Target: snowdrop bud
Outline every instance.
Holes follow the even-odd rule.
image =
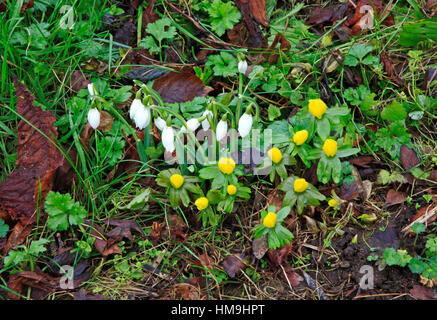
[[[238,126],[238,131],[241,137],[243,138],[249,134],[253,123],[253,119],[252,115],[245,113],[241,116]]]
[[[222,119],[222,120],[219,121],[216,128],[216,137],[217,141],[219,141],[223,139],[226,135],[228,130],[228,126],[227,121]]]
[[[210,127],[210,124],[208,120],[208,116],[213,117],[213,112],[209,110],[205,110],[202,115],[202,117],[206,117],[206,119],[202,121],[201,125],[202,125],[203,130],[208,131]]]
[[[174,131],[172,127],[165,125],[164,129],[162,131],[162,135],[161,133],[162,139],[162,143],[166,151],[171,153],[175,150],[174,137]]]
[[[100,122],[100,113],[98,109],[94,108],[89,110],[87,117],[89,123],[92,128],[95,129],[99,126]]]
[[[136,112],[142,107],[144,107],[140,99],[134,99],[131,104],[129,112],[130,118],[130,119],[134,120]]]
[[[140,106],[139,106],[134,116],[135,123],[137,127],[137,128],[141,130],[145,128],[150,124],[150,120],[151,116],[150,107],[145,107],[142,105]]]
[[[187,128],[184,126],[182,126],[181,131],[183,133],[187,133],[187,129],[188,127],[188,131],[193,132],[197,130],[200,125],[199,120],[196,118],[192,118],[194,119],[191,119],[186,122],[187,126]]]
[[[154,122],[155,126],[161,131],[163,130],[166,125],[166,121],[164,120],[160,117],[159,117],[154,120]]]
[[[91,97],[96,96],[98,94],[96,89],[93,83],[88,84],[88,90]]]
[[[247,61],[245,60],[241,61],[239,61],[238,66],[238,71],[243,74],[247,74],[246,73],[248,66]]]

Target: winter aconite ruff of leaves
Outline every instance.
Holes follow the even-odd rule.
[[[437,1],[391,1],[371,0],[343,1],[212,0],[170,1],[46,1],[1,1],[0,6],[1,41],[0,112],[0,300],[131,299],[217,300],[298,299],[434,299],[437,282],[437,107]],[[363,280],[363,265],[375,275]],[[65,282],[68,270],[73,270],[73,280]]]

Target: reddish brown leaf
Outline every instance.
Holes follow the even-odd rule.
[[[179,242],[184,242],[188,239],[188,235],[184,232],[187,228],[186,224],[182,218],[181,218],[176,214],[174,215],[169,215],[170,236],[174,241]]]
[[[434,211],[437,205],[435,204],[430,204],[419,209],[414,216],[411,221],[411,224],[415,221],[424,216],[428,213]],[[436,220],[437,218],[437,214],[432,214],[425,222],[426,224],[430,224]]]
[[[205,96],[213,89],[205,87],[201,79],[200,79],[195,75],[191,73],[187,72],[178,73],[174,72],[170,72],[170,73],[155,80],[152,88],[158,92],[161,96],[164,102],[168,103],[183,102],[190,101],[197,97]]]
[[[359,156],[359,157],[349,160],[349,164],[350,163],[354,165],[359,166],[363,168],[368,168],[372,166],[368,165],[372,162],[373,162],[374,158],[371,156]]]
[[[52,277],[47,274],[40,272],[35,272],[25,271],[10,275],[8,283],[8,288],[13,292],[8,292],[8,299],[13,300],[18,300],[21,298],[17,294],[12,293],[15,292],[21,295],[26,295],[27,291],[26,287],[33,287],[32,294],[35,299],[41,299],[43,296],[51,293],[58,289],[59,282],[59,278]]]
[[[295,272],[293,268],[289,266],[288,266],[284,268],[285,273],[285,275],[283,271],[281,274],[285,281],[288,281],[294,287],[298,286],[300,283],[300,282],[304,280],[302,276]]]
[[[114,239],[108,239],[105,233],[103,228],[95,223],[85,219],[83,225],[87,233],[91,236],[95,238],[94,244],[97,250],[104,256],[112,254],[122,254],[119,248],[117,243],[115,243]]]
[[[86,78],[80,70],[75,70],[77,71],[74,71],[69,81],[69,85],[74,92],[78,92],[79,90],[87,88],[87,85],[91,83],[90,80],[86,79]]]
[[[418,285],[414,285],[412,289],[410,290],[410,294],[415,298],[421,300],[437,300],[437,294],[430,288]]]
[[[354,181],[349,186],[346,182],[341,186],[339,196],[341,199],[349,201],[355,199],[360,195],[361,183],[360,181]]]
[[[111,239],[115,242],[118,242],[125,238],[131,241],[133,241],[133,237],[131,231],[131,230],[135,230],[140,233],[141,233],[141,229],[140,228],[136,222],[135,219],[125,219],[121,220],[115,219],[109,219],[108,223],[113,226],[117,227],[113,229],[107,233],[107,237]]]
[[[225,258],[222,263],[223,267],[229,276],[229,277],[234,278],[245,266],[243,260],[245,256],[244,252],[242,252],[244,253],[231,255]]]
[[[244,22],[250,35],[249,40],[249,47],[254,48],[265,48],[267,45],[267,41],[263,34],[256,23],[255,23],[253,19],[253,15],[251,11],[250,4],[253,1],[240,0],[236,0],[235,3],[238,8],[242,14]]]
[[[200,300],[204,299],[204,295],[200,292],[199,288],[188,283],[179,283],[177,284],[171,288],[169,290],[168,298],[172,300]]]
[[[433,181],[436,182],[437,182],[437,168],[435,171],[434,169],[428,177],[428,179]]]
[[[205,251],[205,253],[198,255],[199,259],[198,264],[198,266],[206,268],[211,271],[214,267],[214,261]]]
[[[254,255],[257,259],[261,259],[269,249],[268,245],[267,236],[268,235],[263,235],[262,237],[255,239],[252,242],[252,250]]]
[[[403,203],[407,198],[404,193],[397,191],[393,190],[395,189],[390,189],[387,194],[386,199],[385,207],[386,207],[398,204]]]
[[[265,0],[250,0],[249,3],[250,10],[252,14],[256,21],[265,27],[269,26],[268,25],[268,21],[266,17],[266,13],[265,8],[266,7]]]
[[[396,84],[400,86],[404,86],[404,80],[400,78],[398,74],[395,70],[393,66],[393,64],[389,57],[386,54],[382,53],[380,55],[381,62],[382,62],[384,67],[384,71],[387,73],[388,77],[392,79]]]
[[[415,151],[404,145],[402,145],[400,151],[400,156],[401,162],[405,170],[408,170],[416,166],[420,163],[420,161]]]
[[[271,261],[275,266],[279,266],[283,263],[283,259],[287,257],[291,252],[292,246],[292,244],[285,244],[284,246],[274,250],[273,249],[269,249],[268,254],[268,256]]]
[[[42,211],[37,209],[38,203],[40,208],[47,194],[52,188],[57,168],[62,165],[64,158],[61,152],[57,149],[55,139],[57,136],[57,130],[53,125],[56,120],[51,111],[44,111],[39,107],[33,106],[34,96],[25,89],[27,88],[21,83],[16,84],[17,106],[17,112],[26,120],[20,120],[18,124],[18,144],[16,166],[18,168],[8,175],[7,180],[0,184],[0,207],[2,211],[6,212],[12,222],[19,222],[24,226],[33,223]]]
[[[10,250],[15,248],[22,243],[23,243],[27,236],[31,233],[32,229],[32,224],[24,225],[20,222],[17,222],[13,228],[11,233],[8,238],[5,246],[4,251],[7,252]]]
[[[87,293],[85,289],[82,289],[77,292],[75,292],[73,296],[74,298],[74,300],[105,300],[105,298],[103,295],[97,294],[91,294]]]
[[[347,9],[349,8],[348,3],[339,4],[334,6],[322,8],[323,7],[316,7],[311,13],[310,18],[304,23],[307,24],[315,25],[322,24],[328,22],[335,22],[341,19],[345,16]]]

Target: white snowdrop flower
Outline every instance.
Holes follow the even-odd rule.
[[[220,120],[217,125],[216,130],[216,137],[217,141],[219,141],[223,139],[226,135],[228,130],[228,125],[226,120]]]
[[[151,114],[150,107],[146,107],[142,105],[140,106],[139,106],[135,113],[134,118],[135,124],[137,128],[141,130],[147,127],[150,123]]]
[[[171,153],[175,150],[174,135],[174,130],[173,128],[166,125],[165,126],[162,131],[161,135],[162,139],[162,143],[166,151]]]
[[[98,109],[96,108],[94,108],[89,110],[87,117],[89,123],[92,128],[95,129],[99,126],[100,122],[100,113]]]
[[[244,113],[239,120],[238,129],[238,131],[241,137],[243,138],[249,134],[253,123],[253,119],[252,115],[245,113]]]
[[[159,117],[154,120],[154,123],[159,130],[162,131],[166,125],[166,121],[164,120],[160,117]]]
[[[210,127],[210,124],[208,120],[208,116],[213,117],[213,112],[209,110],[205,110],[202,115],[202,117],[207,117],[201,123],[203,130],[208,131]]]
[[[243,74],[247,74],[246,73],[248,66],[248,64],[246,60],[242,60],[244,61],[239,61],[238,66],[238,71]]]
[[[91,83],[87,85],[88,89],[88,90],[91,97],[98,95],[97,91],[93,83]]]
[[[192,118],[194,119],[191,119],[186,122],[188,129],[188,131],[193,132],[195,132],[198,128],[200,125],[200,124],[197,118]],[[187,128],[184,126],[182,126],[181,131],[183,133],[187,133]]]
[[[134,99],[131,104],[129,112],[130,118],[132,120],[134,120],[137,110],[144,106],[140,99]]]

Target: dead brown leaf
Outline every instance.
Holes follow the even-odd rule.
[[[245,254],[244,252],[240,254],[236,254],[228,256],[224,259],[222,263],[223,267],[229,276],[229,277],[233,278],[245,267],[244,262]]]
[[[89,220],[85,219],[83,224],[82,224],[85,228],[86,232],[96,239],[95,240],[94,244],[96,248],[103,256],[107,256],[111,254],[122,254],[119,248],[117,243],[115,243],[114,239],[108,239],[105,233],[103,228],[96,223]]]
[[[105,300],[105,298],[103,295],[99,294],[91,294],[87,293],[85,289],[82,289],[77,292],[75,292],[73,296],[74,298],[74,300]]]
[[[106,236],[116,242],[118,242],[125,238],[131,241],[133,241],[133,237],[131,231],[132,230],[134,230],[140,233],[141,233],[141,229],[140,228],[135,220],[136,219],[124,219],[120,220],[116,219],[109,219],[108,223],[110,224],[108,225],[116,226],[117,227],[108,232]]]
[[[383,207],[387,207],[398,204],[403,203],[407,198],[405,194],[401,192],[397,191],[393,189],[390,189],[387,194],[386,199],[385,206]]]
[[[416,166],[420,163],[420,161],[415,151],[404,145],[402,145],[400,151],[400,156],[401,162],[405,170],[408,170]]]
[[[249,2],[250,11],[256,21],[265,27],[268,27],[268,21],[266,17],[266,13],[265,9],[266,5],[265,0],[252,0],[247,2]]]
[[[285,281],[288,281],[294,287],[299,286],[300,282],[301,282],[304,280],[302,276],[300,276],[291,266],[287,266],[285,267],[284,268],[284,272],[281,273],[281,274]]]
[[[252,0],[251,1],[245,0],[235,0],[236,5],[240,11],[243,17],[244,24],[246,25],[249,35],[250,35],[249,40],[249,47],[254,48],[265,48],[267,45],[267,41],[262,32],[258,26],[253,19],[254,17],[251,9],[251,4]],[[254,7],[253,3],[252,7]],[[265,17],[265,10],[264,15]],[[253,1],[259,1],[255,0]],[[260,16],[261,18],[261,13]]]
[[[406,85],[405,84],[403,79],[401,79],[399,75],[393,66],[393,63],[389,57],[389,56],[384,53],[381,53],[380,56],[381,61],[383,64],[385,73],[387,73],[387,76],[394,81],[397,85],[402,86]]]
[[[344,3],[328,7],[316,7],[311,13],[310,17],[304,24],[316,25],[321,24],[328,22],[333,23],[343,18],[349,8],[348,3]]]
[[[59,282],[59,278],[55,277],[52,277],[47,274],[37,271],[33,272],[29,271],[25,271],[10,275],[8,283],[8,287],[11,291],[8,292],[8,299],[13,300],[19,300],[21,297],[13,292],[17,293],[24,296],[27,292],[26,288],[31,286],[32,290],[32,297],[35,299],[42,299],[44,296],[54,292],[54,291],[58,289]]]
[[[168,298],[168,299],[175,300],[203,300],[205,296],[201,293],[199,288],[195,286],[188,283],[179,283],[169,289]]]
[[[177,72],[171,72],[155,80],[152,88],[160,95],[165,103],[185,102],[193,100],[196,97],[202,97],[207,95],[213,89],[205,87],[205,86],[200,78],[189,72],[175,73]]]
[[[276,266],[282,265],[283,263],[284,258],[285,258],[291,253],[292,245],[293,244],[285,244],[284,246],[274,250],[273,249],[269,249],[268,254],[268,256],[271,262]]]
[[[252,243],[252,250],[254,255],[257,259],[261,259],[266,254],[269,249],[267,238],[267,235],[264,235],[259,238],[253,240]]]
[[[87,85],[91,83],[90,80],[86,79],[86,78],[80,70],[75,70],[77,71],[74,71],[69,81],[69,85],[74,92],[78,92],[79,90],[87,88]]]
[[[6,212],[11,222],[14,223],[20,222],[23,228],[28,225],[36,221],[37,215],[37,204],[43,203],[47,194],[52,188],[57,168],[62,165],[64,158],[62,154],[58,149],[55,140],[57,136],[57,130],[54,126],[55,118],[52,111],[44,111],[39,107],[33,105],[34,97],[31,93],[27,91],[23,83],[16,84],[17,106],[17,112],[26,120],[20,120],[18,124],[18,156],[16,162],[17,169],[7,176],[7,180],[0,184],[0,207],[2,211]],[[9,241],[10,244],[18,244],[16,240],[24,240],[24,237],[15,237],[14,241]]]
[[[412,289],[410,289],[410,294],[415,298],[421,300],[437,300],[437,294],[430,288],[418,285],[414,285]]]

